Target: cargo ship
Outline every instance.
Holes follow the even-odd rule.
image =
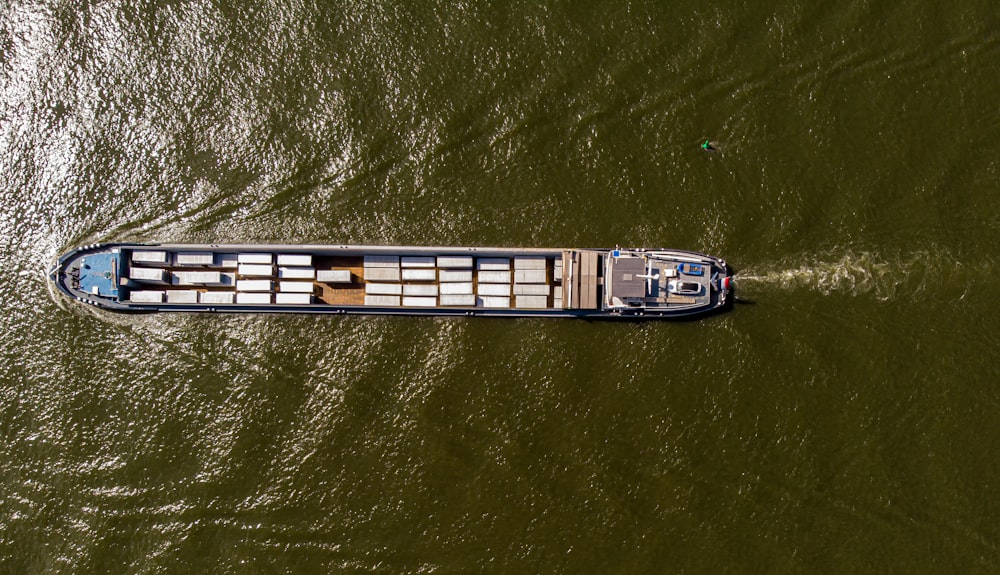
[[[622,319],[688,318],[724,309],[732,300],[731,271],[723,259],[691,251],[664,249],[563,249],[401,246],[162,244],[107,243],[82,246],[61,256],[48,274],[60,292],[82,303],[117,312],[258,312],[525,317],[563,317]]]

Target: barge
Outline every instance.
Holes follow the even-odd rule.
[[[686,318],[718,311],[732,303],[731,271],[723,259],[695,252],[665,249],[560,249],[408,246],[157,244],[110,243],[82,246],[61,256],[48,274],[60,292],[83,303],[117,312],[258,312],[527,317],[566,317],[622,319]]]

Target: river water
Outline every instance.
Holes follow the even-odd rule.
[[[563,2],[100,1],[6,0],[0,14],[0,573],[995,573],[1000,571],[1000,314],[997,310],[1000,226],[1000,13],[993,2]],[[694,322],[621,324],[578,321],[161,315],[134,317],[95,312],[52,294],[44,271],[63,250],[92,241],[345,243],[562,247],[669,246],[723,255],[738,271],[739,304],[725,314]]]

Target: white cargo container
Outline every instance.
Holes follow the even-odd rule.
[[[420,268],[412,269],[404,268],[402,271],[402,279],[405,281],[435,281],[437,273],[435,269],[426,269]]]
[[[273,254],[269,253],[240,253],[238,256],[238,263],[255,264],[273,264]]]
[[[139,263],[153,265],[167,265],[167,251],[151,250],[136,250],[132,251],[131,260],[134,263]]]
[[[502,271],[510,269],[510,262],[509,258],[479,258],[477,261],[477,270],[485,270]]]
[[[437,303],[437,297],[426,297],[404,296],[403,298],[403,306],[410,307],[436,307]]]
[[[439,293],[442,295],[473,294],[473,283],[471,282],[455,283],[444,283],[439,285]]]
[[[403,296],[436,296],[438,292],[438,286],[433,284],[403,284]]]
[[[439,270],[439,282],[443,283],[452,282],[472,282],[472,270],[443,270]]]
[[[164,299],[164,291],[139,290],[130,291],[130,301],[133,303],[162,303]]]
[[[274,275],[274,269],[272,265],[268,264],[256,264],[240,263],[238,269],[239,275],[257,277],[270,277]]]
[[[480,271],[478,274],[478,280],[480,284],[485,283],[504,283],[509,284],[511,279],[510,272],[508,271]]]
[[[268,293],[252,292],[241,292],[236,294],[236,304],[268,304],[272,303],[272,294]]]
[[[548,295],[550,292],[550,286],[546,284],[515,284],[513,290],[514,295]]]
[[[215,265],[220,268],[229,269],[234,269],[238,267],[238,254],[234,253],[217,253],[215,259]]]
[[[275,296],[275,303],[279,304],[296,305],[307,305],[312,303],[313,294],[309,293],[277,293]]]
[[[515,301],[515,307],[519,309],[530,308],[546,308],[548,304],[548,300],[547,296],[529,295],[522,295],[520,296],[516,296]]]
[[[442,294],[440,297],[440,306],[450,306],[473,307],[476,305],[476,297],[470,293],[468,294]]]
[[[237,283],[236,288],[238,292],[269,292],[273,291],[274,283],[272,280],[238,280]]]
[[[399,256],[387,255],[365,255],[363,261],[364,267],[399,267]]]
[[[470,256],[437,256],[437,268],[471,268],[473,264],[473,258]]]
[[[198,299],[198,292],[195,290],[166,290],[166,303],[197,303]]]
[[[393,295],[384,295],[379,294],[375,295],[365,295],[365,306],[376,306],[385,307],[383,306],[398,307],[400,304],[400,297]]]
[[[520,256],[514,258],[514,270],[545,270],[546,266],[546,258],[543,256]]]
[[[510,296],[510,284],[486,284],[480,283],[478,287],[478,295],[485,296]]]
[[[315,269],[311,267],[279,267],[278,273],[278,277],[284,279],[315,279]]]
[[[213,252],[177,252],[175,262],[177,266],[212,266],[214,263],[215,257]]]
[[[392,281],[396,282],[400,281],[400,269],[397,267],[366,267],[364,270],[364,276],[366,281]]]
[[[402,284],[391,284],[367,283],[365,287],[366,290],[366,294],[379,295],[402,295]]]
[[[278,254],[277,259],[277,264],[280,266],[312,266],[312,254]]]
[[[219,271],[174,271],[172,274],[172,285],[231,285],[227,281],[229,278]]]
[[[279,291],[282,292],[305,293],[313,293],[314,289],[314,284],[310,282],[292,281],[281,281],[279,284]]]
[[[205,304],[233,304],[235,293],[227,291],[208,291],[206,292],[201,292],[199,298],[199,302]]]
[[[129,271],[129,278],[134,281],[144,283],[166,284],[169,280],[168,271],[158,268],[150,268],[132,267]]]
[[[405,268],[435,268],[435,257],[431,256],[403,256],[401,259],[401,265]]]
[[[541,284],[546,283],[546,270],[542,269],[525,269],[521,270],[515,270],[514,275],[514,279],[515,283],[532,284]]]
[[[491,308],[510,308],[510,297],[481,296],[476,298],[476,307]]]
[[[350,270],[318,270],[316,273],[316,277],[317,281],[325,283],[351,283],[352,279],[352,275]]]

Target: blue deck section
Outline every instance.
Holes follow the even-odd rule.
[[[120,253],[98,253],[85,256],[80,271],[80,289],[88,293],[108,297],[119,297],[117,281],[121,267],[120,262]]]

